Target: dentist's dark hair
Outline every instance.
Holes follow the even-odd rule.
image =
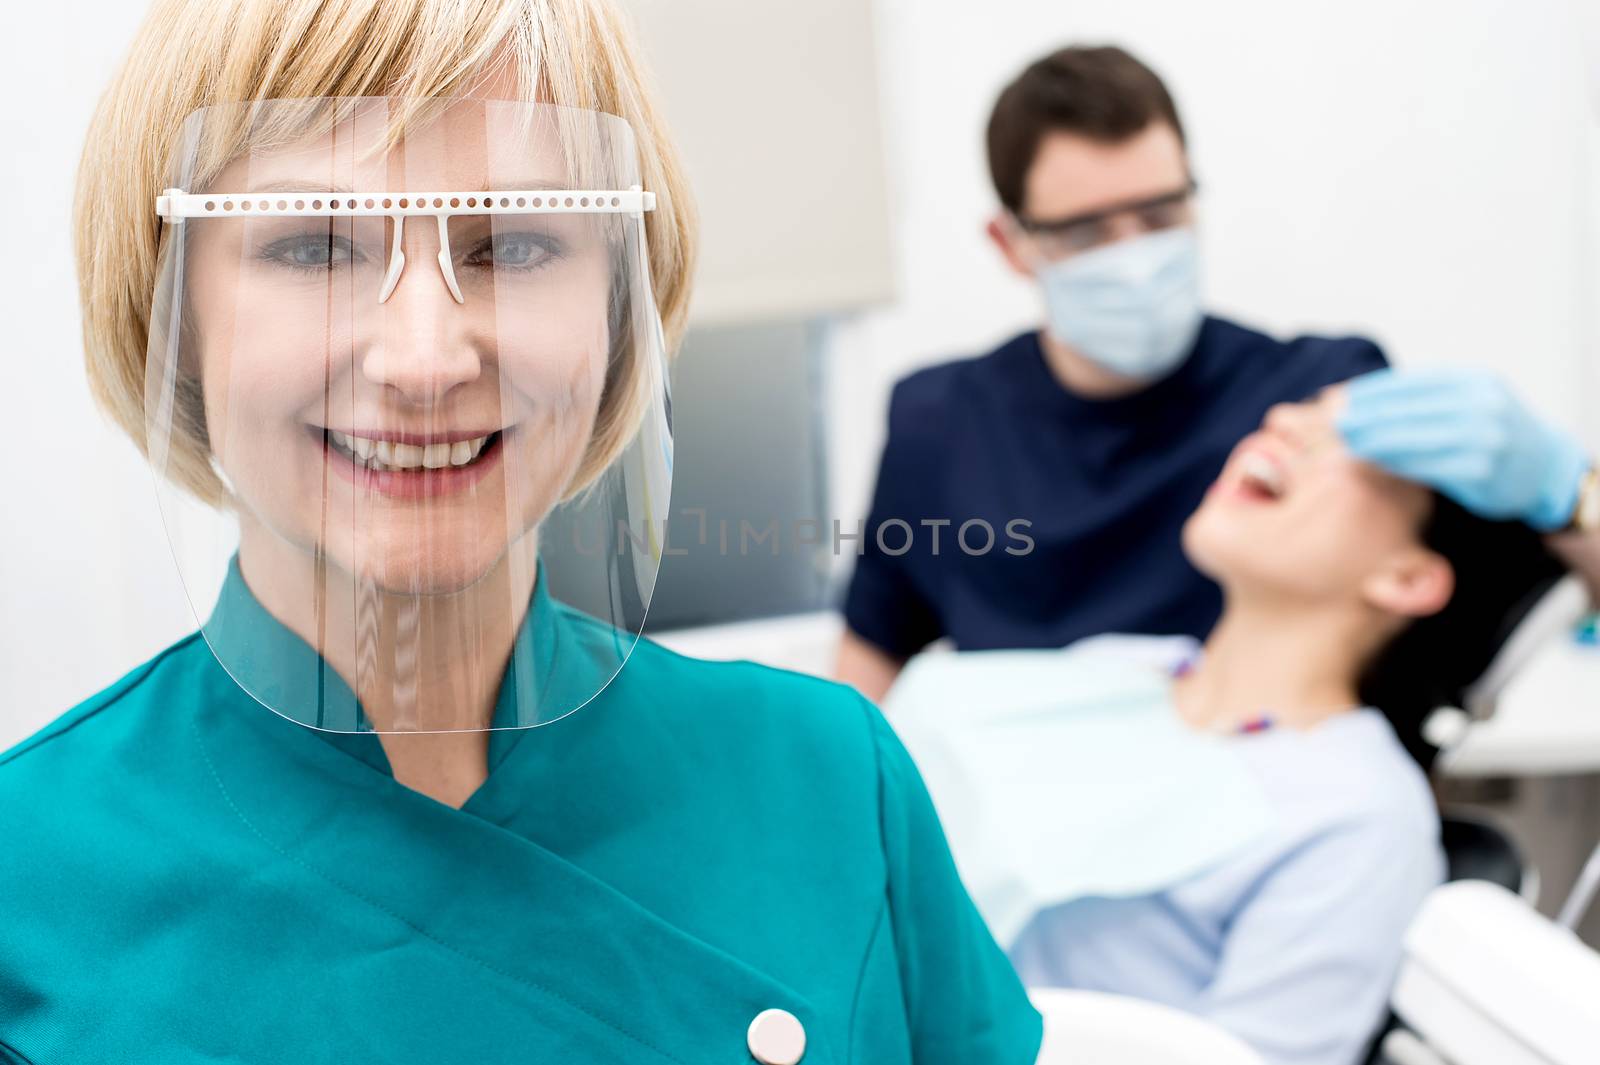
[[[1031,63],[1000,93],[989,118],[986,135],[989,170],[1001,203],[1014,214],[1022,212],[1027,176],[1044,136],[1059,131],[1077,134],[1097,142],[1115,144],[1130,139],[1156,121],[1170,125],[1182,143],[1185,135],[1174,101],[1160,78],[1147,66],[1120,47],[1075,45],[1060,49]]]
[[[1435,493],[1431,512],[1421,531],[1422,543],[1448,560],[1455,575],[1455,588],[1447,604],[1435,614],[1412,621],[1376,655],[1358,682],[1361,700],[1384,714],[1409,752],[1426,769],[1438,752],[1422,738],[1423,722],[1440,706],[1461,706],[1470,687],[1483,676],[1511,633],[1565,572],[1563,565],[1545,548],[1542,536],[1521,522],[1492,521],[1475,516],[1447,498]]]

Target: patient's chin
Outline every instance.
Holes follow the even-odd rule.
[[[1221,586],[1227,596],[1324,607],[1332,603],[1346,603],[1359,599],[1364,570],[1359,557],[1346,550],[1331,550],[1328,545],[1349,544],[1354,537],[1336,538],[1286,535],[1282,529],[1256,527],[1226,514],[1208,514],[1203,510],[1191,517],[1182,530],[1182,544],[1186,557],[1198,571]]]
[[[1299,592],[1306,577],[1306,567],[1296,559],[1292,544],[1283,542],[1281,532],[1257,527],[1244,516],[1201,508],[1183,527],[1181,540],[1184,553],[1195,569],[1229,591],[1240,593],[1250,591]]]
[[[1240,530],[1232,530],[1224,517],[1203,505],[1184,524],[1181,534],[1182,550],[1192,565],[1203,574],[1220,582],[1230,568],[1229,563],[1237,561],[1237,556],[1249,545],[1239,543],[1243,538]]]

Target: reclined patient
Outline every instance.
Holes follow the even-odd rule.
[[[1101,636],[1061,650],[930,654],[914,662],[886,700],[886,710],[925,775],[967,885],[1028,985],[1095,989],[1158,1000],[1209,1018],[1251,1043],[1274,1065],[1352,1065],[1383,1018],[1404,929],[1424,896],[1444,875],[1436,807],[1424,774],[1389,722],[1414,724],[1435,706],[1451,703],[1482,673],[1515,617],[1561,572],[1529,528],[1480,520],[1427,490],[1357,462],[1344,451],[1332,426],[1339,395],[1331,391],[1315,401],[1273,408],[1260,431],[1240,443],[1184,531],[1184,551],[1224,589],[1225,611],[1202,647],[1185,637]]]

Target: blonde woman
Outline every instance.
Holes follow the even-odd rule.
[[[695,238],[684,182],[622,21],[608,0],[159,0],[97,111],[82,160],[76,227],[88,368],[99,398],[160,474],[160,505],[201,629],[0,757],[0,1059],[36,1063],[131,1062],[1032,1062],[1041,1022],[962,890],[918,774],[873,708],[845,688],[758,667],[687,661],[637,637],[654,581],[672,460],[664,361],[683,327]],[[538,549],[555,535],[575,537],[558,571]],[[559,600],[572,589],[606,605],[582,614]]]

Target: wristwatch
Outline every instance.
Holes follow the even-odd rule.
[[[1580,482],[1578,494],[1571,518],[1564,530],[1588,533],[1600,531],[1600,466],[1591,465],[1584,473]]]

